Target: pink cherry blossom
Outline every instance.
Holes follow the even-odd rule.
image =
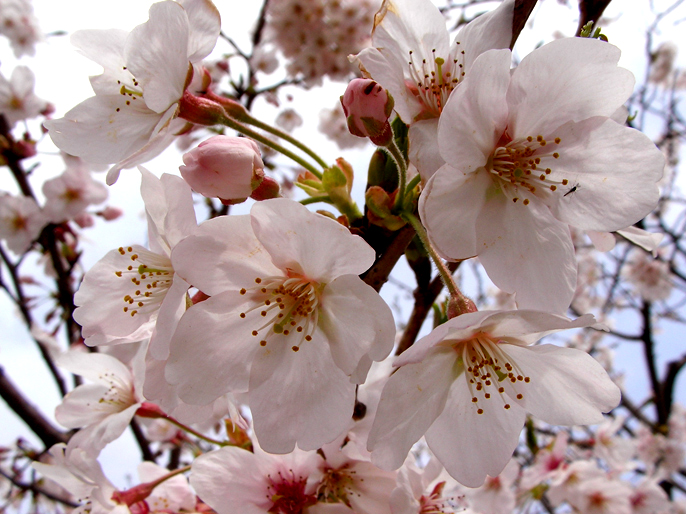
[[[128,32],[117,30],[87,30],[75,32],[71,41],[87,57],[104,67],[104,73],[90,80],[96,96],[89,98],[66,113],[64,118],[45,122],[52,140],[61,150],[95,164],[117,164],[110,169],[107,178],[108,185],[116,182],[120,170],[140,164],[156,156],[169,145],[187,122],[175,118],[188,81],[192,77],[191,88],[201,88],[202,74],[193,67],[213,50],[220,28],[219,13],[209,0],[168,0],[153,4],[150,9],[150,20]]]
[[[386,469],[394,469],[400,466],[412,445],[425,433],[428,445],[450,474],[465,486],[476,487],[483,483],[487,475],[494,477],[501,473],[517,445],[527,411],[549,423],[566,425],[598,423],[619,401],[620,393],[603,368],[585,352],[551,345],[531,346],[544,335],[566,329],[590,326],[596,321],[589,314],[573,321],[561,316],[535,311],[480,311],[459,316],[440,326],[401,355],[395,363],[399,368],[389,379],[383,391],[368,443],[374,463]]]
[[[266,451],[287,454],[297,442],[302,449],[314,449],[335,439],[349,424],[354,407],[355,385],[364,382],[371,363],[385,358],[392,348],[395,330],[390,309],[376,292],[357,277],[373,264],[376,255],[366,242],[333,220],[311,212],[297,202],[285,199],[274,199],[254,204],[249,215],[216,218],[200,225],[194,235],[181,242],[172,255],[173,268],[187,281],[212,297],[191,307],[182,318],[174,335],[166,371],[167,382],[177,387],[179,397],[186,403],[204,405],[229,392],[248,392],[255,432]]]
[[[659,195],[657,184],[665,166],[662,154],[644,134],[615,122],[611,117],[631,93],[634,81],[631,73],[617,66],[620,50],[606,42],[583,38],[556,40],[530,53],[511,74],[511,51],[491,50],[477,58],[469,75],[451,97],[442,114],[438,132],[439,148],[446,163],[428,182],[420,201],[420,215],[439,254],[454,261],[478,256],[495,286],[515,295],[519,307],[565,312],[575,291],[576,267],[569,226],[584,230],[611,231],[625,228],[643,217],[655,207]]]
[[[5,241],[10,250],[19,255],[25,252],[38,237],[42,229],[48,222],[42,211],[33,198],[22,196],[16,196],[0,192],[0,239]]]
[[[33,73],[27,66],[17,66],[14,70],[9,81],[0,73],[0,112],[5,118],[11,128],[19,121],[30,119],[37,117],[48,108],[49,104],[35,95],[34,91],[35,78]]]

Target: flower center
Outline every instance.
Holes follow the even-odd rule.
[[[409,51],[409,78],[407,86],[423,105],[422,111],[414,120],[434,118],[439,116],[450,94],[464,75],[463,65],[460,61],[465,52],[459,50],[460,42],[455,42],[456,47],[451,53],[448,60],[436,55],[436,49],[432,50],[432,60],[422,59],[421,63],[414,60],[413,51]]]
[[[123,311],[133,316],[140,314],[147,314],[158,310],[172,284],[174,271],[169,258],[140,248],[135,251],[132,247],[121,247],[117,250],[123,257],[128,255],[133,264],[129,264],[125,270],[114,272],[118,277],[129,279],[133,285],[131,293],[124,295],[123,300],[125,304]]]
[[[569,180],[558,176],[553,170],[554,163],[560,156],[556,146],[561,143],[561,138],[554,138],[552,144],[540,135],[513,140],[505,133],[501,138],[487,164],[487,169],[493,174],[499,177],[502,189],[514,202],[518,202],[523,195],[523,205],[529,205],[529,199],[525,197],[531,194],[545,200],[552,194],[560,194],[567,196],[574,193],[579,188],[579,184],[571,185]]]
[[[130,105],[132,100],[136,100],[143,97],[142,89],[139,87],[139,83],[136,79],[127,69],[127,67],[122,67],[122,69],[130,80],[117,80],[117,84],[121,86],[119,91],[122,96],[127,97],[125,104]],[[120,108],[116,108],[116,112],[120,112]]]
[[[462,506],[458,500],[464,497],[449,497],[447,498],[443,497],[443,492],[446,482],[442,481],[437,484],[429,495],[422,495],[419,499],[420,507],[419,514],[447,514],[456,512],[460,512],[464,510],[464,506]]]
[[[254,337],[260,337],[260,346],[266,346],[268,340],[273,334],[277,334],[291,337],[291,348],[294,352],[298,351],[303,341],[311,341],[318,321],[318,293],[319,285],[309,279],[290,272],[288,276],[278,276],[255,279],[256,286],[240,290],[240,295],[249,295],[255,303],[253,307],[239,314],[242,319],[246,318],[248,313],[259,310],[260,317],[265,319],[263,324],[251,332]]]
[[[524,375],[515,363],[510,362],[509,357],[501,350],[499,342],[495,341],[487,333],[479,332],[472,339],[458,342],[454,347],[461,359],[463,364],[468,388],[472,396],[472,403],[476,406],[478,414],[483,414],[486,401],[496,397],[500,398],[503,403],[503,408],[508,410],[512,407],[507,401],[506,391],[502,384],[506,380],[510,382],[511,389],[507,394],[510,395],[514,394],[517,400],[522,400],[524,395],[517,389],[521,389],[522,385],[530,383],[530,377]]]
[[[346,469],[347,465],[339,469],[327,469],[321,483],[318,488],[317,494],[321,501],[331,503],[341,502],[352,508],[349,500],[349,496],[355,494],[354,487],[354,480],[353,476],[357,471]]]
[[[317,502],[315,495],[305,493],[306,482],[306,478],[301,476],[296,477],[292,470],[289,470],[290,477],[284,477],[280,471],[278,474],[278,479],[274,479],[271,475],[267,475],[268,482],[267,495],[268,500],[273,503],[272,507],[268,509],[268,513],[279,514],[301,514],[306,507],[313,505]]]
[[[109,388],[101,397],[98,401],[98,405],[92,407],[108,412],[120,412],[136,403],[132,386],[130,382],[113,373],[102,373],[97,377],[102,383],[109,384]]]

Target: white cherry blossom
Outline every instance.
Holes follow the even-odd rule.
[[[37,117],[48,108],[49,104],[34,94],[35,77],[32,71],[27,66],[17,66],[13,71],[9,81],[0,73],[0,114],[4,115],[6,120],[11,128],[19,121]]]
[[[449,97],[465,78],[475,59],[483,52],[491,49],[508,48],[511,42],[514,1],[506,0],[496,10],[480,16],[462,28],[451,45],[445,18],[430,0],[385,0],[375,18],[371,47],[364,50],[354,57],[363,71],[390,92],[395,102],[395,110],[403,121],[410,126],[410,161],[416,166],[425,181],[444,163],[437,149],[436,134],[439,117]]]
[[[425,433],[429,447],[451,475],[462,484],[472,487],[480,486],[488,475],[495,477],[501,473],[517,445],[527,411],[550,424],[570,425],[599,423],[603,419],[602,412],[608,412],[619,403],[620,393],[603,368],[585,352],[551,345],[532,345],[544,335],[566,329],[590,326],[596,321],[589,314],[573,321],[561,316],[535,311],[482,311],[460,315],[441,325],[402,354],[395,363],[399,368],[389,379],[383,391],[368,443],[374,463],[386,469],[395,469],[402,464],[411,446]]]
[[[74,318],[82,327],[82,335],[89,346],[139,341],[151,336],[150,350],[156,358],[163,359],[168,355],[168,345],[176,323],[185,309],[185,298],[188,284],[175,274],[170,258],[172,248],[195,228],[196,223],[190,188],[180,177],[165,174],[159,179],[142,167],[141,194],[145,203],[149,233],[149,250],[139,245],[123,246],[108,253],[87,272],[81,285],[75,296],[75,303],[78,307],[74,313]]]
[[[17,196],[0,192],[0,239],[5,241],[10,250],[19,255],[26,251],[37,238],[48,221],[34,199],[26,196]]]
[[[187,281],[212,297],[191,307],[182,318],[173,337],[166,372],[167,382],[176,386],[180,399],[191,404],[207,404],[225,393],[247,391],[256,433],[263,448],[269,452],[288,453],[297,441],[302,449],[314,449],[335,439],[349,425],[354,405],[355,385],[364,382],[371,363],[385,358],[392,348],[395,330],[390,309],[376,292],[357,277],[369,268],[375,260],[374,251],[366,242],[335,221],[309,211],[298,203],[283,198],[255,203],[249,215],[216,218],[200,225],[196,233],[179,244],[171,256],[176,271]]]
[[[120,30],[85,30],[74,33],[71,41],[84,55],[103,67],[104,73],[90,79],[95,95],[72,109],[62,118],[44,123],[53,141],[61,150],[95,164],[117,164],[110,169],[107,178],[108,185],[116,182],[120,170],[140,164],[156,156],[170,144],[176,135],[187,123],[177,118],[180,101],[187,87],[199,88],[202,74],[192,66],[199,62],[211,52],[219,35],[220,25],[219,14],[212,2],[205,0],[169,0],[151,5],[149,20],[128,33]]]
[[[604,41],[582,38],[568,38],[551,42],[527,55],[514,71],[510,71],[511,51],[491,50],[478,57],[461,87],[454,92],[443,111],[438,132],[439,148],[446,164],[437,171],[424,189],[420,203],[420,215],[439,254],[454,261],[478,256],[491,280],[507,293],[515,293],[518,307],[563,313],[569,305],[576,286],[576,267],[569,225],[582,230],[611,231],[623,229],[639,220],[655,207],[659,196],[657,182],[663,174],[664,157],[646,135],[613,121],[611,117],[631,93],[634,81],[630,72],[617,66],[620,50]]]

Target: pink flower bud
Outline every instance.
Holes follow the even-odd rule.
[[[244,200],[260,185],[264,177],[263,170],[264,166],[257,144],[251,139],[219,135],[211,138],[201,143],[191,151],[183,155],[184,166],[180,167],[181,174],[193,190],[207,197],[216,197],[234,203]]]
[[[123,210],[117,207],[110,206],[106,206],[103,210],[97,213],[100,216],[107,221],[111,221],[115,220],[120,217],[124,214]]]
[[[392,137],[392,132],[388,120],[393,109],[394,101],[390,94],[376,82],[370,79],[354,79],[349,84],[341,100],[350,133],[360,137],[369,137],[373,143],[379,146],[384,146],[389,143]]]

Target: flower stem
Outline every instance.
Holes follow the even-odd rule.
[[[320,202],[331,203],[331,198],[327,195],[325,196],[321,196],[309,197],[299,201],[303,205],[307,205]]]
[[[391,138],[390,143],[385,147],[388,152],[395,162],[398,170],[399,180],[399,189],[395,201],[395,206],[396,211],[401,210],[405,195],[407,175],[407,166],[405,158],[403,154],[397,145],[394,138]]]
[[[204,435],[190,427],[181,423],[172,417],[167,415],[164,419],[165,419],[179,428],[207,442],[221,446],[229,446],[231,443],[224,441],[219,441],[208,437]]]
[[[175,476],[186,472],[191,470],[191,465],[186,466],[182,467],[172,471],[156,480],[149,483],[153,486],[151,487],[156,487],[160,484],[169,479]]]
[[[474,312],[477,310],[472,300],[463,294],[455,282],[451,273],[443,261],[438,255],[433,247],[423,226],[417,217],[410,213],[402,211],[401,215],[414,229],[422,244],[435,264],[443,282],[448,290],[450,296],[449,309],[448,314],[450,318],[469,312]]]
[[[237,131],[273,149],[294,161],[317,177],[321,179],[322,173],[314,166],[292,152],[277,143],[240,123],[229,117],[227,117],[222,120],[224,125]]]
[[[410,180],[406,187],[406,190],[408,193],[412,191],[421,181],[421,177],[418,173],[414,178]]]
[[[287,133],[277,128],[267,124],[253,117],[248,115],[241,120],[276,136],[292,144],[304,152],[311,157],[324,169],[328,168],[329,166],[326,162],[307,146]]]

